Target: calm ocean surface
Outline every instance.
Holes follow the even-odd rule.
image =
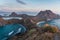
[[[1,26],[0,29],[0,40],[5,40],[10,37],[16,35],[18,33],[24,33],[26,30],[27,29],[23,26],[19,24],[7,24],[9,25]]]
[[[47,22],[49,25],[56,26],[59,28],[60,28],[60,19],[55,19]],[[45,24],[47,23],[44,21],[41,22],[40,21],[37,25],[40,27],[44,25]]]

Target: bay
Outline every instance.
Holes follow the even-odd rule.
[[[23,25],[19,24],[17,24],[13,23],[15,24],[10,24],[3,26],[0,27],[0,40],[5,40],[12,36],[16,35],[18,33],[23,33],[27,30],[26,29]]]
[[[46,21],[48,22],[42,21],[37,23],[38,26],[40,27],[47,23],[48,24],[52,26],[57,26],[60,30],[60,19],[52,19],[54,20]]]

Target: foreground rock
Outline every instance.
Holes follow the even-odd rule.
[[[23,35],[18,35],[11,38],[10,40],[53,40],[53,33],[47,33],[49,32],[43,33],[42,34],[36,29],[30,29],[32,30],[28,30],[30,31]]]

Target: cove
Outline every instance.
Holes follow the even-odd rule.
[[[15,35],[19,33],[23,33],[27,30],[26,29],[23,25],[14,23],[15,24],[10,24],[3,26],[0,27],[0,40],[6,40],[10,37]]]
[[[50,21],[47,21],[47,22],[49,25],[58,27],[60,30],[60,19],[54,19]],[[47,23],[44,21],[37,23],[37,26],[41,27],[45,24]]]

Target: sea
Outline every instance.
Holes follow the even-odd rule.
[[[49,25],[58,27],[60,30],[60,19],[54,19],[46,22],[49,24]],[[41,27],[45,24],[47,23],[44,21],[40,21],[42,22],[38,22],[37,25],[37,26]]]
[[[10,24],[2,26],[0,26],[0,40],[6,40],[11,37],[19,33],[23,34],[26,30],[26,29],[23,25],[14,23],[15,24]]]

